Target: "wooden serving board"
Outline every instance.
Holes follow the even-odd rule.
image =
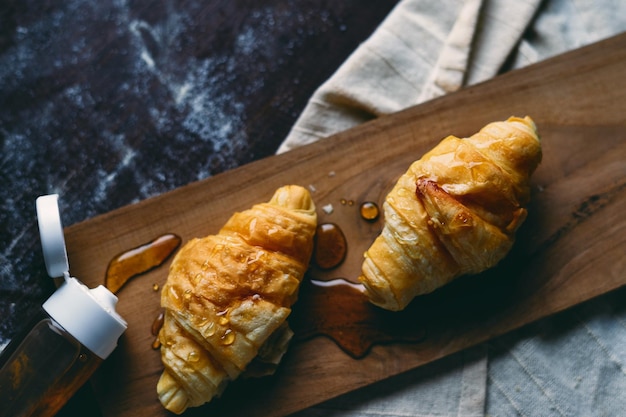
[[[205,407],[188,411],[190,415],[214,413],[224,416],[281,416],[449,355],[617,288],[626,283],[626,53],[626,34],[567,54],[367,124],[287,154],[265,159],[67,228],[66,237],[72,274],[91,286],[103,283],[108,262],[116,255],[170,232],[187,239],[216,232],[233,212],[269,198],[277,187],[290,183],[313,187],[320,222],[334,222],[342,228],[348,241],[348,255],[343,265],[325,276],[355,279],[359,272],[362,253],[382,226],[382,221],[373,224],[362,221],[357,212],[359,203],[366,200],[381,203],[387,191],[411,163],[448,134],[469,136],[487,123],[514,115],[530,115],[535,120],[542,138],[544,159],[533,178],[533,195],[526,223],[520,228],[515,248],[497,268],[478,276],[464,278],[441,290],[415,300],[428,332],[420,343],[394,343],[374,347],[364,359],[352,359],[325,336],[293,343],[276,376],[233,384],[222,398]],[[165,283],[168,263],[129,282],[119,293],[118,309],[130,325],[117,350],[104,364],[92,382],[105,416],[167,416],[156,398],[155,386],[162,369],[158,352],[151,349],[151,324],[160,310],[158,293],[152,285]],[[328,215],[320,208],[331,203],[335,211]],[[341,204],[342,198],[355,204]]]

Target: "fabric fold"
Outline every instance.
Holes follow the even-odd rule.
[[[281,153],[332,135],[377,117],[395,112],[492,77],[496,74],[511,54],[538,8],[540,1],[503,2],[483,0],[442,0],[435,2],[424,0],[404,0],[397,5],[370,37],[359,46],[329,79],[317,89],[276,153]]]
[[[471,47],[476,31],[481,9],[483,5],[483,0],[467,0],[463,5],[456,21],[440,53],[437,63],[432,71],[431,79],[425,85],[416,103],[423,102],[447,93],[453,92],[460,89],[466,76],[471,51]]]

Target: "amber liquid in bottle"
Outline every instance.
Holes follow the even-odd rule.
[[[42,416],[40,417],[54,416],[89,378],[103,360],[86,348],[42,311],[41,320],[36,323],[22,340],[13,342],[8,345],[0,360],[0,417]]]

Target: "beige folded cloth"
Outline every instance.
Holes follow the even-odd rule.
[[[618,0],[469,0],[402,0],[369,38],[362,43],[329,80],[318,88],[276,153],[281,153],[344,130],[376,117],[394,112],[493,77],[502,71],[525,66],[566,51],[616,34],[626,29],[626,2]]]
[[[281,144],[278,153],[315,141],[359,124],[376,117],[398,111],[445,93],[456,91],[464,85],[493,77],[499,70],[517,43],[538,7],[539,0],[516,1],[452,0],[405,0],[400,2],[377,29],[313,95],[285,141]]]

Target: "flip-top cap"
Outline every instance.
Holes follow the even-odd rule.
[[[62,225],[59,211],[57,194],[52,194],[39,197],[36,201],[36,208],[42,249],[47,271],[49,276],[55,278],[63,276],[69,271],[69,267]]]
[[[43,309],[61,326],[84,346],[102,359],[106,359],[115,348],[119,338],[127,328],[127,324],[115,310],[118,298],[102,285],[91,290],[75,278],[66,276],[65,281],[50,297],[43,305]]]
[[[105,359],[114,349],[117,345],[117,341],[127,328],[127,324],[115,310],[118,299],[115,295],[102,285],[94,289],[90,289],[75,278],[69,276],[69,267],[62,226],[58,205],[58,195],[54,194],[39,197],[36,202],[38,220],[42,247],[47,270],[50,277],[57,277],[64,276],[65,281],[50,297],[41,307],[61,326],[77,340],[100,358]]]

